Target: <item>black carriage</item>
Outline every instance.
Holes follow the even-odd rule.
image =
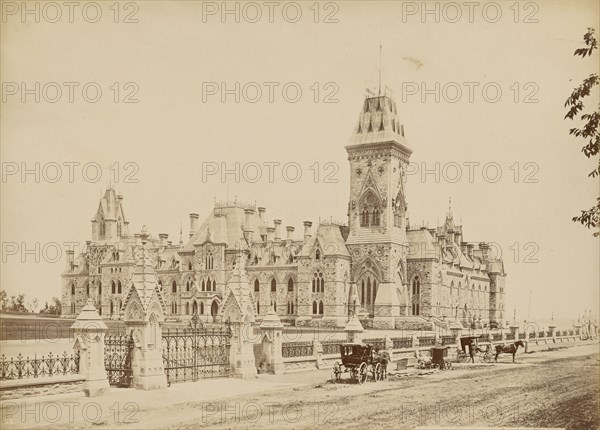
[[[482,335],[466,335],[460,337],[460,348],[457,353],[457,362],[468,362],[471,356],[475,357],[479,357],[480,360],[488,363],[493,360],[493,354],[490,347],[484,348],[479,345],[479,341]]]
[[[332,378],[334,382],[338,382],[342,378],[342,374],[349,373],[350,379],[356,380],[359,384],[363,384],[368,378],[370,373],[374,381],[379,381],[385,378],[388,359],[384,355],[375,351],[372,345],[356,343],[340,344],[340,353],[341,361],[336,361],[333,366],[332,373]]]
[[[442,370],[446,369],[448,370],[452,368],[452,364],[447,358],[449,346],[435,346],[431,348],[431,359],[432,363]]]
[[[447,358],[449,346],[435,346],[431,348],[429,357],[425,356],[419,356],[417,362],[417,367],[420,369],[451,369],[452,365],[450,361]]]

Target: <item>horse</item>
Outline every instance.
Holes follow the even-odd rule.
[[[495,362],[497,362],[497,360],[498,356],[502,353],[507,353],[512,354],[513,362],[514,364],[515,360],[515,355],[517,351],[520,346],[524,347],[525,346],[522,340],[518,340],[512,344],[508,345],[496,345],[495,348],[496,352],[495,357]]]

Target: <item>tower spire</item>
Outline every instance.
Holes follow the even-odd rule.
[[[378,71],[379,73],[378,92],[378,96],[381,96],[382,72],[382,44],[380,44],[379,47],[379,67]]]

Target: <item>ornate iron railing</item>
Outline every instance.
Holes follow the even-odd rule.
[[[536,337],[540,338],[544,338],[545,336],[545,331],[539,331],[538,336]]]
[[[435,344],[435,337],[428,336],[418,337],[419,341],[419,346],[434,346]]]
[[[133,331],[129,335],[123,334],[110,334],[105,337],[105,367],[108,379],[110,385],[125,388],[131,387],[133,381],[132,362],[132,357],[134,344],[133,337]]]
[[[282,344],[282,354],[283,358],[300,357],[307,357],[313,355],[313,346],[312,342],[287,342]]]
[[[378,350],[382,350],[385,349],[385,339],[383,338],[374,338],[372,339],[365,339],[364,338],[363,343],[367,344],[372,345],[374,349]]]
[[[454,344],[456,341],[456,337],[454,336],[448,335],[444,335],[446,336],[442,336],[441,341],[442,339],[442,346],[445,346]]]
[[[515,335],[512,333],[507,333],[506,336],[506,340],[515,340]]]
[[[232,332],[229,323],[221,324],[214,324],[209,327],[204,327],[195,314],[186,329],[165,330],[162,337],[163,361],[168,384],[186,381],[196,381],[200,379],[222,377],[228,377],[230,373],[230,362],[229,362]]]
[[[393,346],[394,349],[411,348],[412,346],[412,338],[408,337],[404,337],[400,338],[392,338]]]
[[[61,355],[50,353],[46,356],[39,358],[34,354],[34,358],[24,357],[21,353],[15,358],[7,358],[4,354],[0,359],[0,380],[23,379],[57,376],[71,374],[79,374],[79,369],[80,357],[78,352],[69,355],[65,352]]]
[[[321,342],[323,349],[323,355],[339,354],[340,352],[340,346],[339,346],[342,342],[343,341],[335,340],[328,340],[330,341],[325,341]]]

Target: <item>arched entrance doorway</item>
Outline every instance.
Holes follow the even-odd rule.
[[[211,307],[211,315],[213,319],[213,321],[216,321],[216,319],[218,312],[218,303],[215,301],[213,301]]]

